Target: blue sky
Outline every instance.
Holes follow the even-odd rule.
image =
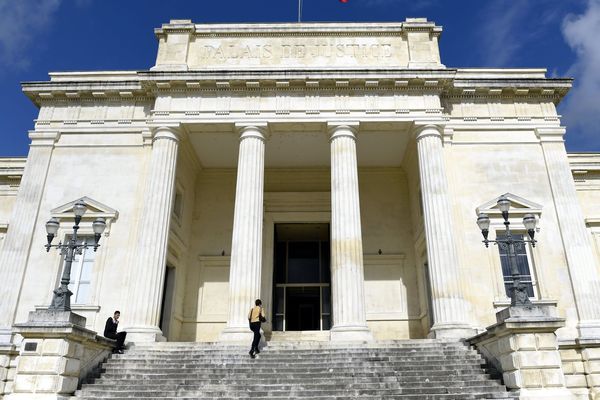
[[[195,22],[293,22],[297,20],[297,0],[8,0],[0,1],[0,156],[25,156],[28,150],[27,131],[31,129],[38,111],[20,91],[20,81],[47,80],[49,71],[98,70],[133,70],[148,69],[154,64],[157,44],[152,30],[171,19],[191,19]],[[334,0],[304,0],[303,21],[402,21],[407,17],[426,17],[445,28],[440,43],[443,63],[449,67],[543,67],[548,69],[548,76],[576,78],[575,85],[559,109],[568,128],[567,147],[569,151],[600,151],[600,0],[350,0],[346,5]]]

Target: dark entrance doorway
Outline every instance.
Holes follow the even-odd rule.
[[[280,331],[330,330],[331,321],[329,224],[297,224],[275,224],[274,275],[274,293],[273,330]]]

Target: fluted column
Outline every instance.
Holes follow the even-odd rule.
[[[4,242],[3,248],[0,252],[0,282],[4,282],[0,287],[0,344],[10,343],[12,339],[12,326],[15,320],[20,293],[28,260],[32,245],[32,238],[34,230],[39,229],[43,230],[45,221],[38,221],[40,203],[43,195],[49,166],[55,141],[58,136],[57,132],[33,132],[29,135],[32,140],[24,171]],[[44,243],[38,243],[33,245],[41,248]]]
[[[264,182],[264,166],[266,131],[266,124],[253,124],[251,125],[236,125],[240,132],[240,140],[235,201],[229,285],[229,308],[227,325],[219,338],[223,341],[247,341],[252,334],[249,330],[247,315],[255,300],[260,297],[260,289],[262,261],[263,212]]]
[[[589,233],[585,225],[585,220],[576,191],[563,139],[565,129],[561,127],[553,128],[538,129],[537,134],[540,139],[552,192],[571,280],[579,319],[578,326],[580,337],[600,339],[600,277],[596,263]]]
[[[173,128],[161,127],[155,129],[144,194],[136,247],[130,250],[136,254],[131,273],[132,291],[130,296],[128,320],[132,322],[127,328],[128,335],[127,339],[133,341],[154,341],[162,339],[162,333],[159,327],[159,321],[162,301],[167,251],[168,237],[173,201],[177,156],[179,141],[178,131]]]
[[[467,323],[467,305],[461,293],[458,258],[455,238],[457,233],[453,225],[445,166],[440,128],[434,125],[428,125],[418,128],[416,136],[421,189],[424,212],[424,221],[430,277],[434,324],[431,331],[435,337],[468,337],[474,333]]]
[[[331,160],[331,277],[332,292],[333,324],[331,331],[331,341],[372,340],[372,336],[367,326],[365,304],[363,258],[356,146],[357,122],[346,124],[329,124]]]

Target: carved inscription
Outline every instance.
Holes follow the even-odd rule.
[[[284,43],[280,44],[260,44],[248,45],[230,44],[212,45],[206,44],[201,47],[199,53],[200,59],[204,61],[213,61],[223,62],[229,60],[238,60],[249,59],[260,60],[279,59],[283,60],[288,59],[302,59],[323,57],[330,58],[383,59],[392,57],[392,44],[380,43],[367,44],[357,43],[340,43],[334,44],[326,43],[304,44],[288,44]]]

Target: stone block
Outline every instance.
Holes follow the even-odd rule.
[[[515,335],[516,346],[516,350],[536,350],[536,337],[532,334],[517,334],[519,335]]]
[[[499,357],[499,361],[502,367],[503,372],[507,372],[515,370],[519,368],[518,358],[518,354],[516,353],[509,353]]]
[[[554,333],[541,333],[535,335],[537,342],[537,349],[542,350],[556,350],[558,347],[556,336]]]
[[[68,342],[63,339],[45,339],[42,344],[42,355],[55,355],[59,356],[65,354],[67,350]]]
[[[531,388],[540,388],[544,386],[542,374],[540,370],[535,370],[522,370],[520,371],[522,383],[522,387]]]
[[[544,387],[565,387],[565,380],[563,372],[559,367],[554,369],[544,369],[540,370],[542,377]]]
[[[6,380],[10,381],[14,380],[15,374],[16,376],[16,371],[17,371],[16,367],[12,367],[8,369]]]
[[[600,387],[600,374],[588,374],[590,375],[585,375],[587,382],[588,386],[591,387]]]
[[[78,377],[73,377],[61,376],[59,380],[58,391],[58,393],[68,394],[72,394],[73,393],[77,390],[78,382]]]
[[[58,384],[59,376],[57,375],[38,375],[35,383],[35,387],[33,387],[34,392],[47,393],[57,393]]]
[[[535,368],[537,369],[547,367],[559,367],[561,363],[558,352],[553,351],[537,351],[533,352],[519,352],[518,363],[517,365],[522,368]]]
[[[78,377],[80,373],[81,361],[77,359],[71,358],[67,359],[66,358],[65,366],[64,375]]]
[[[584,363],[585,373],[590,374],[599,374],[600,372],[600,360],[596,361],[588,361]]]
[[[19,363],[17,368],[20,373],[31,373],[37,371],[37,367],[38,361],[37,357],[21,356],[19,360]]]
[[[523,385],[520,372],[518,371],[511,371],[509,372],[504,372],[503,375],[505,386],[510,389],[518,389],[522,387],[523,387]]]
[[[13,384],[13,389],[15,393],[30,393],[31,391],[36,385],[37,376],[35,375],[18,374],[15,377]]]
[[[575,349],[563,349],[559,350],[560,355],[563,362],[568,361],[578,361],[582,360],[582,357],[581,352]]]
[[[61,373],[64,368],[64,363],[61,356],[49,356],[47,357],[24,357],[18,368],[19,373],[23,372],[38,373]]]
[[[508,336],[506,336],[497,340],[496,345],[497,343],[497,355],[501,355],[512,352],[516,350],[516,346],[512,337]]]
[[[5,355],[0,355],[0,368],[7,367],[8,367],[10,363],[10,359],[9,356]]]
[[[587,361],[590,360],[600,360],[600,348],[587,348],[582,351],[582,358]]]
[[[583,374],[585,370],[584,371],[584,367],[583,362],[579,361],[573,361],[567,362],[563,361],[562,365],[563,371],[566,374]]]
[[[578,374],[579,375],[565,375],[564,377],[566,385],[569,388],[587,388],[587,383],[586,376],[581,374],[582,375]]]

